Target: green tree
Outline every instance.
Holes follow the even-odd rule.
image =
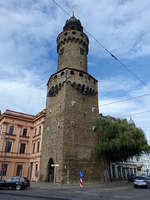
[[[149,153],[150,151],[150,147],[147,142],[147,140],[144,133],[142,129],[136,128],[135,123],[129,124],[126,119],[123,120],[119,119],[115,119],[111,117],[99,117],[97,121],[98,141],[96,149],[97,149],[97,154],[99,157],[103,157],[110,165],[110,162],[125,161],[130,157],[132,157],[136,155],[140,155],[142,152]]]

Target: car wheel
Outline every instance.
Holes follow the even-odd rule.
[[[16,185],[16,190],[21,190],[21,185]]]

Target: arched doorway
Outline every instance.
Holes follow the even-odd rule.
[[[48,163],[48,182],[49,182],[53,183],[54,179],[54,165],[53,167],[54,163],[54,162],[52,158],[51,157]]]

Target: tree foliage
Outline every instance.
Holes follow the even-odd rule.
[[[147,142],[147,140],[142,129],[136,128],[134,124],[129,124],[126,120],[114,119],[110,117],[99,117],[97,121],[97,128],[99,137],[97,147],[97,152],[98,156],[101,156],[110,162],[125,161],[130,157],[134,156],[135,155],[139,155],[144,152],[148,153],[150,150],[150,148]]]

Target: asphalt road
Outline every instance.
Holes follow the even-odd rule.
[[[104,185],[93,184],[84,186],[84,188],[80,189],[78,185],[61,186],[45,184],[33,184],[29,190],[16,191],[14,190],[0,190],[0,200],[53,200],[107,200],[139,200],[150,200],[150,189],[137,189],[133,188],[132,184],[125,183],[119,182],[121,183],[116,183]]]

